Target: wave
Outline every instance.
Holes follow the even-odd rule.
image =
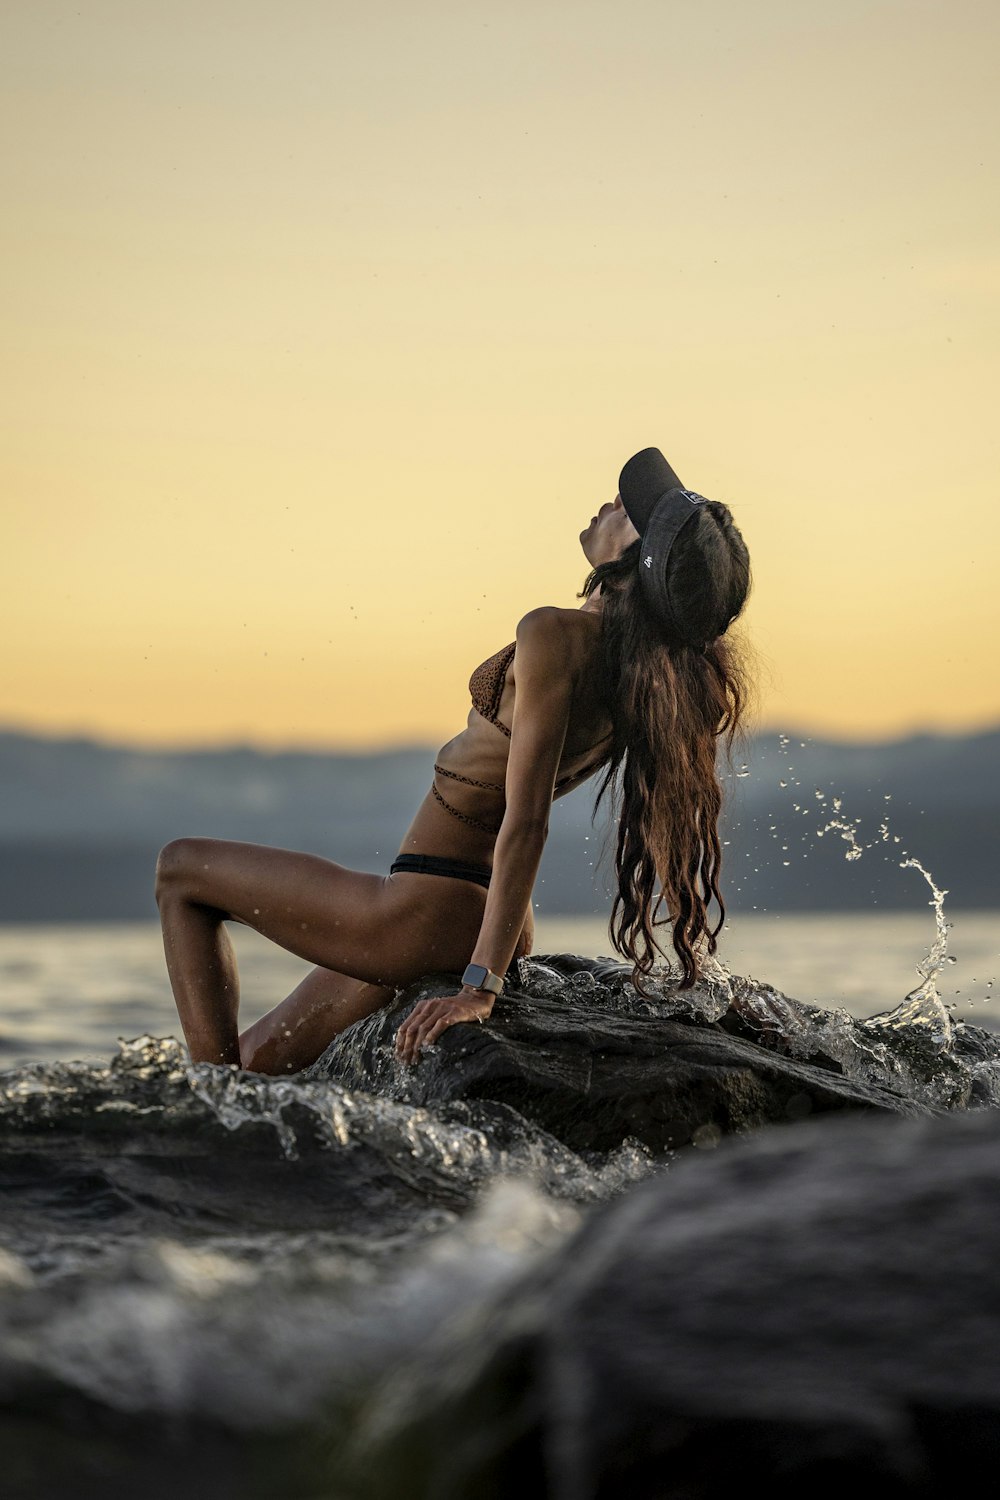
[[[147,1035],[125,1042],[109,1062],[38,1064],[0,1074],[0,1183],[4,1204],[0,1259],[0,1369],[7,1448],[43,1463],[53,1424],[84,1408],[74,1493],[82,1493],[95,1435],[124,1420],[137,1448],[128,1483],[158,1494],[162,1420],[183,1433],[191,1466],[225,1450],[212,1493],[224,1497],[251,1481],[265,1440],[347,1423],[393,1359],[414,1358],[433,1329],[469,1315],[635,1186],[720,1145],[724,1137],[844,1112],[921,1118],[1000,1104],[1000,1036],[960,1022],[943,1031],[893,1014],[863,1021],[795,1001],[771,987],[712,967],[696,989],[682,994],[668,971],[653,975],[649,1000],[637,996],[618,962],[542,954],[522,963],[521,985],[482,1027],[452,1027],[412,1070],[395,1059],[392,1034],[412,1002],[453,988],[454,976],[429,976],[343,1035],[302,1075],[274,1078],[189,1061],[179,1042]],[[279,1448],[287,1485],[290,1449]]]

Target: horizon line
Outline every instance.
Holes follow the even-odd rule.
[[[364,758],[407,751],[437,751],[439,746],[436,740],[405,738],[363,746],[345,744],[291,743],[276,745],[247,738],[217,739],[208,741],[143,742],[120,737],[110,738],[92,730],[47,731],[41,728],[0,720],[0,736],[41,741],[51,744],[82,743],[104,749],[143,754],[168,754],[229,753],[248,750],[261,755],[301,754]],[[748,733],[749,740],[783,735],[802,744],[812,742],[848,746],[884,747],[919,738],[958,739],[975,738],[1000,731],[1000,715],[964,728],[918,726],[870,735],[842,733],[835,731],[811,731],[765,722]]]

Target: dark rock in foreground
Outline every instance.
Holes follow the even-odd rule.
[[[579,1232],[479,1318],[443,1335],[416,1368],[397,1372],[370,1410],[354,1451],[362,1494],[488,1500],[535,1493],[555,1500],[660,1499],[706,1500],[754,1489],[776,1500],[858,1493],[888,1499],[978,1493],[1000,1457],[1000,1113],[976,1111],[918,1121],[871,1117],[810,1122],[724,1144],[713,1156],[692,1155],[592,1215]]]
[[[759,1479],[772,1500],[874,1485],[881,1497],[951,1494],[995,1458],[1000,1320],[995,1278],[998,1115],[967,1107],[1000,1100],[1000,1037],[932,1015],[918,1025],[895,1013],[860,1023],[719,971],[685,996],[661,973],[649,998],[637,997],[624,964],[559,955],[532,961],[487,1025],[455,1026],[411,1069],[395,1060],[395,1027],[420,995],[455,992],[457,975],[426,976],[392,1007],[345,1032],[311,1071],[282,1079],[190,1062],[176,1039],[136,1038],[105,1066],[79,1062],[30,1066],[0,1075],[0,1495],[97,1499],[178,1493],[266,1500],[461,1500],[537,1493],[555,1500],[698,1500]]]
[[[812,1058],[793,1057],[774,1050],[774,1037],[741,1017],[703,985],[695,996],[721,1017],[710,1021],[684,994],[665,994],[662,1001],[643,1002],[628,984],[628,965],[548,954],[525,966],[527,984],[504,993],[486,1024],[450,1027],[412,1068],[396,1062],[393,1045],[396,1029],[419,999],[456,992],[455,976],[430,975],[401,993],[393,1007],[372,1014],[336,1039],[308,1074],[434,1109],[462,1100],[488,1100],[510,1106],[575,1150],[611,1150],[630,1136],[656,1152],[686,1144],[714,1145],[721,1136],[820,1113],[861,1109],[918,1116],[932,1107],[906,1092],[844,1074],[842,1065],[823,1052],[819,1033]],[[817,1008],[799,1006],[796,1013],[823,1016]],[[558,982],[544,984],[546,969]],[[541,971],[543,983],[530,983]]]

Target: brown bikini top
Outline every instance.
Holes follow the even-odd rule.
[[[468,683],[473,707],[485,718],[496,725],[507,737],[511,737],[511,730],[498,719],[497,714],[504,689],[507,671],[515,653],[516,641],[505,647],[475,669]]]
[[[516,645],[515,641],[510,643],[484,662],[473,672],[469,682],[472,705],[480,715],[495,725],[507,738],[511,738],[511,731],[497,716],[504,689],[508,669],[515,653]],[[589,766],[571,776],[564,776],[555,783],[556,790],[569,781],[590,774],[591,769],[596,769],[607,756],[601,755]]]

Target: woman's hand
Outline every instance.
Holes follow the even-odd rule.
[[[482,1022],[491,1014],[494,997],[487,993],[463,988],[461,992],[451,996],[429,998],[419,1001],[397,1030],[395,1044],[397,1057],[407,1063],[415,1063],[422,1047],[431,1043],[448,1027],[461,1022]]]

